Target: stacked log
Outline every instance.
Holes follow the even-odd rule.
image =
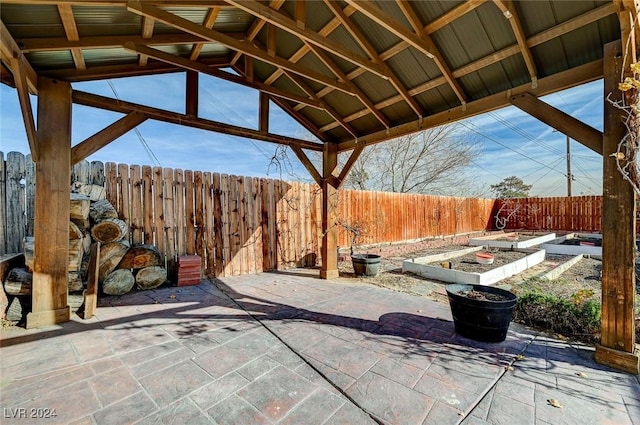
[[[167,274],[162,256],[155,246],[147,244],[139,244],[131,246],[126,238],[128,231],[128,225],[118,217],[117,210],[105,199],[100,199],[91,203],[89,214],[92,224],[90,232],[93,240],[100,243],[100,259],[98,263],[98,281],[103,293],[110,295],[123,295],[132,290],[134,286],[141,290],[156,288],[166,282]]]

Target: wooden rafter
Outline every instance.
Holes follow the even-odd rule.
[[[564,23],[551,28],[533,36],[527,40],[528,46],[533,47],[539,45],[583,26],[615,13],[615,7],[611,4],[606,4],[592,11],[586,13]],[[456,79],[464,76],[514,55],[520,52],[517,44],[505,48],[499,51],[486,56],[453,71],[453,75]],[[424,83],[408,90],[410,95],[414,96],[448,83],[444,77],[439,77]],[[380,102],[376,103],[376,107],[380,109],[402,101],[403,99],[399,96],[393,96]],[[367,110],[360,110],[344,118],[348,122],[359,118],[367,114]],[[336,126],[333,122],[320,128],[321,131],[327,131]],[[360,75],[357,70],[347,75],[349,79],[355,78],[355,76]]]
[[[389,121],[378,109],[376,109],[373,103],[362,91],[359,87],[350,80],[346,78],[345,74],[325,52],[314,45],[309,45],[310,50],[328,67],[329,67],[338,78],[350,85],[352,92],[355,96],[365,107],[371,113],[387,128],[391,125]],[[355,138],[358,135],[351,131],[350,132]],[[344,122],[341,117],[340,122]]]
[[[313,91],[301,78],[294,74],[285,71],[285,73],[289,79],[290,79],[302,90],[311,98],[317,100],[322,105],[324,110],[328,114],[337,122],[348,132],[354,137],[358,137],[356,130],[348,123],[343,120],[339,113],[336,112],[331,106],[327,104],[321,99],[316,97]]]
[[[346,0],[346,2],[354,7],[359,11],[382,27],[400,38],[405,40],[413,47],[432,59],[462,104],[466,103],[466,96],[462,88],[453,76],[449,67],[440,51],[428,35],[423,30],[421,34],[413,33],[392,17],[385,13],[371,2],[366,2],[359,0]],[[407,2],[402,9],[412,12],[404,14],[414,17],[409,20],[418,19]],[[416,21],[411,25],[419,29],[421,28]]]
[[[213,28],[213,27],[221,9],[217,7],[209,9],[203,23],[204,27],[209,29]],[[189,56],[190,60],[196,60],[198,57],[201,51],[204,46],[204,43],[196,43],[192,48]]]
[[[304,140],[286,136],[268,133],[264,133],[256,130],[191,116],[161,109],[147,106],[74,90],[72,96],[73,102],[81,105],[99,108],[121,113],[139,112],[147,116],[151,119],[225,134],[284,145],[298,145],[303,148],[313,150],[322,151],[322,145]]]
[[[379,57],[375,49],[364,34],[353,24],[340,7],[334,0],[324,0],[327,6],[340,21],[340,22],[372,60],[380,64],[384,67],[386,72],[389,77],[389,81],[404,100],[419,117],[424,115],[422,108],[418,104],[409,94],[406,89],[397,76]],[[373,111],[377,111],[374,104]],[[347,76],[344,78],[348,80]],[[371,106],[369,109],[372,110]]]
[[[14,58],[20,59],[21,64],[24,68],[24,75],[30,92],[37,95],[37,81],[38,77],[36,73],[24,56],[15,40],[13,38],[4,24],[4,22],[0,21],[0,58],[9,69],[10,67],[15,79],[15,74],[20,71],[14,69]]]
[[[522,56],[529,72],[532,82],[535,84],[537,80],[537,69],[530,50],[527,43],[527,39],[522,28],[518,14],[514,4],[511,0],[494,0],[494,2],[509,22],[518,44]]]
[[[227,8],[231,7],[222,0],[143,0],[148,4],[160,7],[215,7]],[[87,6],[110,7],[126,7],[130,0],[63,0],[64,3],[74,6]],[[28,3],[34,5],[57,5],[62,2],[59,0],[28,0]],[[2,0],[6,4],[24,4],[25,0]]]
[[[295,119],[305,128],[320,141],[325,143],[330,142],[336,142],[335,140],[331,140],[326,134],[321,132],[317,126],[310,120],[305,116],[294,110],[289,103],[284,100],[280,98],[272,98],[271,100],[282,109],[289,114]]]
[[[155,21],[151,18],[144,16],[142,24],[142,38],[146,40],[152,38],[155,24]],[[142,66],[146,65],[148,61],[148,57],[145,55],[140,55],[139,60],[139,65]]]
[[[96,152],[127,132],[136,127],[147,119],[147,116],[140,112],[134,111],[122,118],[81,142],[71,148],[71,165],[75,164],[85,159],[92,154]]]
[[[253,41],[263,27],[266,23],[266,21],[260,19],[256,19],[251,25],[247,31],[246,38],[249,42]],[[279,10],[284,3],[284,0],[273,0],[269,3],[269,7],[275,10]],[[235,52],[231,60],[231,64],[235,65],[237,61],[238,61],[242,54],[241,52]]]
[[[468,103],[465,108],[461,106],[431,115],[422,120],[418,120],[399,125],[387,131],[381,131],[361,137],[357,142],[369,145],[378,143],[425,129],[431,128],[465,118],[510,105],[510,98],[529,91],[537,97],[592,81],[602,77],[602,60],[597,60],[590,63],[543,78],[538,80],[538,85],[534,90],[529,83]],[[347,141],[339,144],[339,152],[356,148],[357,144],[353,141]]]
[[[379,76],[384,79],[388,78],[384,72],[383,68],[358,54],[345,48],[338,43],[324,37],[317,33],[306,28],[300,28],[293,19],[289,18],[283,14],[268,7],[254,0],[227,0],[227,2],[267,22],[271,23],[279,28],[296,36],[302,40],[326,50],[331,53],[364,69]]]
[[[121,36],[97,36],[83,37],[79,40],[75,41],[69,41],[68,39],[56,37],[50,38],[27,38],[18,40],[24,53],[46,51],[53,51],[66,50],[74,48],[89,49],[116,48],[121,46],[127,42],[152,46],[155,45],[175,45],[192,44],[207,41],[193,34],[179,33],[181,34],[155,34],[150,38],[145,38],[141,35]],[[231,32],[230,36],[240,38],[241,34]]]
[[[24,124],[28,142],[33,161],[37,162],[39,157],[38,153],[37,134],[35,122],[31,103],[29,95],[27,76],[26,76],[24,60],[19,57],[17,58],[12,58],[13,75],[16,86]]]
[[[525,112],[563,133],[599,154],[602,155],[602,132],[592,127],[560,110],[546,103],[529,93],[523,93],[511,98],[511,103]]]
[[[260,91],[259,98],[259,116],[258,125],[259,131],[265,132],[269,132],[269,115],[270,117],[269,96],[265,93]]]
[[[346,83],[334,80],[314,70],[290,62],[282,58],[276,56],[272,57],[262,50],[247,42],[237,40],[227,35],[212,29],[209,29],[156,7],[138,2],[129,2],[128,9],[133,12],[145,16],[149,16],[159,21],[171,26],[201,37],[212,42],[217,42],[226,46],[231,49],[242,52],[247,55],[277,67],[281,67],[304,77],[322,84],[330,86],[350,94],[350,88]]]
[[[250,82],[243,78],[235,76],[232,74],[209,66],[200,62],[191,60],[164,52],[160,50],[144,46],[131,43],[126,43],[123,47],[129,50],[146,55],[155,59],[161,61],[175,65],[185,70],[190,70],[206,74],[249,87],[280,97],[320,109],[324,108],[323,104],[316,100],[306,98],[289,93],[271,86],[266,85],[255,81]]]
[[[344,165],[337,179],[340,186],[342,184],[349,173],[352,169],[358,159],[363,151],[366,145],[362,144],[361,145],[357,145],[351,153],[347,161]]]
[[[292,150],[307,170],[311,176],[318,185],[322,185],[322,178],[320,174],[316,168],[302,149],[298,146],[291,146]]]
[[[71,4],[58,4],[57,7],[67,38],[71,41],[75,41],[79,40],[79,36]],[[84,59],[81,48],[71,48],[71,52],[76,68],[80,70],[86,69],[86,65]]]

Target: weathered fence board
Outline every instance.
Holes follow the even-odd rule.
[[[8,243],[8,237],[6,225],[6,218],[8,207],[6,203],[6,163],[4,157],[4,153],[0,151],[0,256],[9,253],[7,245]]]

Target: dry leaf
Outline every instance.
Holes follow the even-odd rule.
[[[561,408],[563,407],[561,403],[558,400],[554,399],[548,399],[547,402],[552,406],[557,408]]]
[[[516,357],[516,360],[522,360],[526,357],[522,354],[518,354]]]
[[[169,296],[169,298],[174,299],[176,298],[176,295],[172,294]]]
[[[583,378],[587,378],[589,376],[586,373],[582,372],[577,372],[576,375]]]
[[[507,366],[506,365],[505,370],[509,371],[513,371],[515,369],[511,366]]]

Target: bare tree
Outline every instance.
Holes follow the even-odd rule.
[[[479,196],[483,190],[476,186],[472,165],[473,159],[481,153],[481,148],[477,140],[459,132],[456,125],[448,125],[405,136],[365,148],[363,152],[345,181],[345,188],[407,193],[427,193],[447,195]],[[341,155],[340,162],[345,162],[349,155]]]

